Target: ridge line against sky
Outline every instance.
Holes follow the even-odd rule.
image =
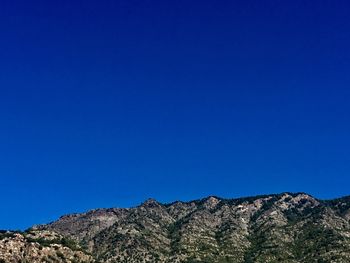
[[[196,202],[212,197],[217,198],[223,200],[236,200],[250,198],[261,198],[270,196],[274,195],[291,194],[303,194],[310,195],[307,193],[299,193],[281,192],[283,193],[271,194],[263,194],[255,196],[244,196],[231,198],[227,197],[222,197],[211,195],[202,198],[198,198],[191,200],[178,200],[165,202],[152,198],[148,198],[137,204],[135,204],[125,207],[127,206],[98,207],[92,208],[82,211],[71,211],[67,213],[54,216],[51,216],[49,221],[42,222],[38,222],[29,226],[24,227],[20,228],[9,228],[5,230],[13,231],[24,231],[33,227],[44,224],[49,224],[56,221],[65,216],[76,215],[88,213],[95,210],[112,209],[132,209],[141,206],[150,199],[155,201],[163,205],[170,205],[177,202],[185,203]],[[320,201],[331,201],[339,199],[346,198],[350,197],[350,196],[342,196],[336,197],[329,199],[320,199],[312,195],[310,196]],[[1,231],[5,229],[0,229]]]

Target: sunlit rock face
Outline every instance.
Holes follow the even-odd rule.
[[[232,199],[225,199],[213,196],[188,202],[177,201],[169,204],[163,204],[153,199],[149,199],[137,207],[126,209],[97,209],[85,213],[64,216],[51,224],[36,226],[27,233],[3,233],[0,242],[0,258],[9,262],[64,262],[123,262],[127,263],[150,262],[170,263],[175,262],[191,263],[196,262],[216,263],[283,262],[291,263],[308,262],[350,262],[350,197],[326,201],[318,200],[305,193],[283,193],[281,194]]]

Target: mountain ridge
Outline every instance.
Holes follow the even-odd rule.
[[[282,193],[270,194],[263,194],[248,196],[250,195],[239,197],[229,198],[225,197],[221,197],[217,195],[210,195],[206,197],[190,200],[185,201],[183,200],[179,200],[168,202],[163,202],[159,201],[155,198],[151,197],[147,198],[145,201],[140,203],[140,204],[129,207],[120,207],[116,206],[110,207],[105,207],[88,209],[84,211],[78,212],[67,213],[60,216],[57,219],[45,224],[49,224],[58,220],[64,217],[68,217],[87,213],[100,210],[125,209],[132,209],[141,206],[149,200],[152,200],[164,206],[169,206],[175,203],[185,203],[183,204],[194,202],[200,202],[208,198],[213,197],[220,200],[232,201],[239,200],[244,200],[264,198],[272,196],[281,196],[285,194],[293,195],[304,194],[309,196],[313,198],[318,201],[327,203],[327,202],[350,198],[350,195],[346,195],[338,197],[332,198],[324,198],[326,199],[318,198],[305,192],[280,192]],[[33,226],[46,225],[44,224],[39,224]]]
[[[183,203],[183,204],[195,202],[200,202],[211,197],[221,200],[229,200],[233,201],[238,200],[265,198],[271,196],[279,196],[285,194],[295,195],[302,194],[308,195],[313,198],[317,200],[325,202],[330,201],[346,198],[350,198],[350,195],[340,196],[341,197],[323,199],[317,198],[312,195],[305,192],[280,192],[282,193],[270,194],[263,194],[248,196],[237,197],[231,198],[221,197],[217,195],[209,195],[205,197],[191,200],[177,200],[169,202],[163,202],[159,201],[155,198],[149,197],[142,202],[137,205],[132,206],[128,207],[120,207],[116,206],[110,207],[106,207],[87,209],[84,211],[78,212],[66,213],[60,216],[57,219],[45,224],[49,224],[58,220],[64,217],[68,217],[87,213],[100,210],[125,209],[132,209],[141,206],[146,203],[150,200],[154,201],[164,206],[169,206],[175,203]],[[44,224],[39,224],[33,226],[46,225]]]
[[[136,263],[157,262],[191,263],[196,262],[217,263],[284,262],[288,263],[305,262],[350,262],[350,195],[323,201],[303,192],[294,193],[284,192],[276,194],[242,197],[233,199],[210,196],[190,201],[176,201],[169,203],[161,203],[151,197],[137,206],[129,208],[103,208],[90,210],[86,212],[64,215],[57,220],[43,225],[37,225],[27,230],[27,234],[19,233],[29,245],[38,241],[27,236],[34,233],[39,236],[43,233],[59,236],[55,239],[64,244],[77,244],[68,249],[77,249],[82,253],[76,262],[86,262],[114,262]],[[2,238],[0,242],[0,260],[6,249]],[[73,252],[68,253],[66,258],[60,254],[66,262],[75,262],[68,258]],[[7,256],[6,260],[12,263],[11,257]],[[48,262],[46,261],[34,261],[28,262]]]

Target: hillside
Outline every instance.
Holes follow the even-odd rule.
[[[284,262],[289,263],[306,262],[350,262],[350,197],[324,201],[303,193],[283,193],[279,194],[235,199],[225,199],[212,196],[203,199],[187,202],[179,201],[164,205],[151,198],[137,207],[126,209],[98,209],[80,214],[67,215],[50,224],[35,226],[25,233],[3,233],[0,242],[0,262],[26,262],[119,262],[127,263],[156,262],[193,263],[197,262],[216,263],[249,263]],[[47,242],[44,250],[38,247],[43,245],[37,239],[43,235],[58,235]],[[26,258],[18,252],[21,248],[26,251]],[[38,251],[45,251],[42,256],[36,256]],[[32,238],[33,232],[38,238]],[[46,237],[39,240],[43,243]],[[12,255],[8,252],[12,248]]]

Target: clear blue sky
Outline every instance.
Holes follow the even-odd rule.
[[[3,0],[0,4],[0,185],[0,228],[25,228],[35,223],[48,222],[63,214],[101,207],[125,207],[137,205],[150,196],[163,202],[194,199],[209,195],[233,197],[288,191],[303,191],[320,198],[332,198],[350,194],[350,73],[350,4],[346,1],[269,1],[187,1],[112,0],[100,1],[27,1]]]

